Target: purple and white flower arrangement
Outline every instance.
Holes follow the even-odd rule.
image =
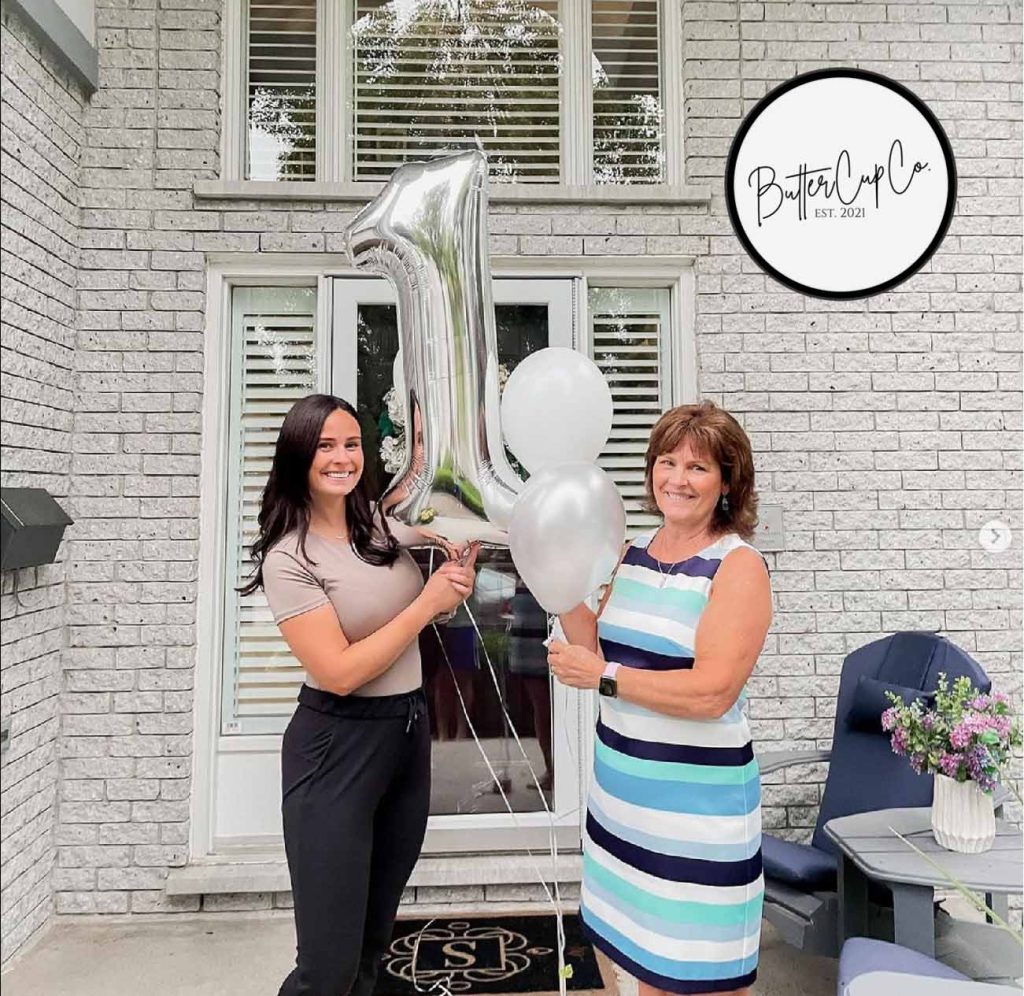
[[[983,792],[992,792],[999,780],[1000,773],[1009,762],[1013,748],[1022,745],[1021,730],[1012,712],[1008,697],[1000,693],[982,693],[972,685],[969,678],[961,676],[950,686],[945,674],[940,674],[933,707],[926,707],[919,698],[909,704],[892,692],[885,693],[893,705],[882,713],[881,722],[883,730],[890,733],[893,753],[908,757],[912,769],[918,773],[941,774],[958,782],[973,781]]]

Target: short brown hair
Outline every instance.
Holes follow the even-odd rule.
[[[729,485],[729,511],[724,511],[720,503],[716,506],[711,526],[715,533],[734,531],[743,539],[749,541],[753,535],[757,521],[758,498],[754,489],[754,470],[752,450],[748,436],[733,416],[709,400],[695,404],[678,406],[664,413],[652,430],[646,454],[645,477],[645,510],[660,515],[653,491],[653,468],[658,457],[676,450],[686,439],[699,454],[711,457],[720,465],[724,482]]]

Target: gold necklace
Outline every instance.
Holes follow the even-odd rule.
[[[342,534],[337,534],[329,533],[325,534],[321,533],[314,529],[312,531],[317,533],[325,538],[333,538],[333,539],[349,541],[350,537],[348,533]]]

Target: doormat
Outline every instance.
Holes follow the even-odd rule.
[[[559,991],[556,922],[554,915],[510,914],[478,917],[448,915],[432,919],[399,919],[395,924],[392,943],[379,974],[374,996],[432,996],[484,994],[555,993]],[[573,993],[617,993],[612,965],[584,938],[578,914],[564,914],[565,964],[572,967],[566,990]]]

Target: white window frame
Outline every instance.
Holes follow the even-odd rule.
[[[227,551],[228,506],[226,502],[229,446],[232,357],[231,293],[234,286],[317,286],[316,323],[317,347],[322,356],[329,347],[329,313],[328,309],[329,285],[325,270],[332,262],[328,256],[267,258],[210,253],[208,257],[204,363],[203,440],[201,470],[198,600],[194,720],[192,818],[190,828],[190,849],[193,862],[215,859],[215,773],[218,745],[223,739],[221,727],[221,707],[225,620],[224,593],[230,567]],[[264,742],[264,750],[274,738],[266,736],[244,739]],[[320,376],[326,378],[326,369],[320,367]]]
[[[351,193],[369,196],[381,186],[376,182],[352,180],[347,146],[343,140],[349,129],[349,103],[345,95],[350,55],[341,29],[351,21],[352,0],[319,0],[317,14],[317,133],[315,181],[246,181],[245,176],[247,129],[245,78],[247,64],[246,35],[248,0],[227,0],[224,9],[224,26],[221,181],[255,183],[276,188],[303,188],[315,183],[343,184]],[[562,176],[558,183],[500,184],[500,190],[542,191],[565,188],[598,195],[612,189],[655,192],[678,188],[685,182],[683,153],[684,107],[682,87],[683,42],[681,4],[676,0],[659,0],[660,51],[659,67],[664,127],[665,174],[662,184],[593,184],[592,104],[589,0],[560,0],[559,19],[563,27],[563,70],[560,81]],[[339,107],[339,114],[327,115],[326,107]]]
[[[273,258],[227,253],[209,253],[208,257],[203,396],[198,590],[197,597],[197,651],[195,679],[192,810],[190,824],[190,861],[203,864],[237,861],[240,853],[251,859],[262,857],[280,859],[280,845],[240,842],[237,848],[215,841],[215,772],[218,750],[267,751],[279,743],[280,735],[223,736],[221,731],[224,636],[223,594],[228,574],[227,541],[227,456],[230,421],[231,333],[231,291],[234,286],[295,285],[317,286],[316,331],[322,378],[330,368],[332,276],[365,277],[337,254],[280,255]],[[695,329],[695,256],[547,257],[496,256],[491,258],[492,277],[576,278],[579,282],[576,303],[579,313],[576,328],[587,333],[587,340],[576,345],[592,357],[587,292],[589,286],[658,287],[670,290],[670,322],[665,391],[668,406],[691,402],[699,397]],[[581,759],[589,758],[593,750],[593,724],[582,722]]]

